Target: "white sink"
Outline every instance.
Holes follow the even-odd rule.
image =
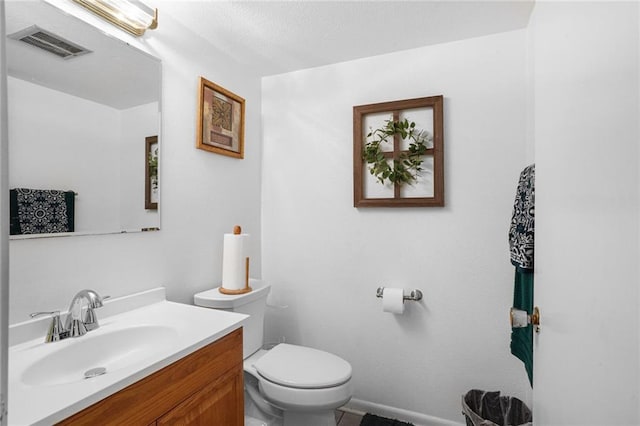
[[[164,351],[174,345],[178,334],[177,330],[164,326],[144,325],[129,327],[100,334],[92,333],[76,338],[71,338],[61,343],[57,349],[52,343],[51,352],[36,360],[24,370],[20,380],[25,384],[32,386],[44,386],[57,385],[92,379],[84,377],[86,371],[96,368],[105,368],[107,374],[149,358],[155,351]]]
[[[82,336],[49,343],[44,342],[46,328],[50,319],[34,320],[10,326],[10,338],[14,340],[9,349],[9,425],[49,425],[54,424],[115,393],[226,335],[241,326],[248,316],[240,314],[165,301],[164,289],[160,288],[133,295],[106,301],[104,307],[96,310],[101,327]],[[85,372],[95,368],[106,368],[105,374],[85,379]]]

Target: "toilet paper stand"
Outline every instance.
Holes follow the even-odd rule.
[[[403,300],[418,301],[422,299],[423,295],[421,291],[417,289],[413,289],[409,294],[410,295],[403,295]],[[376,292],[376,297],[381,298],[383,297],[384,287],[379,287]]]

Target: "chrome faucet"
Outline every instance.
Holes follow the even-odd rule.
[[[65,330],[69,332],[69,337],[76,337],[84,335],[87,331],[96,330],[99,326],[98,320],[94,309],[103,307],[103,298],[93,290],[85,289],[78,292],[73,298],[69,307],[69,313],[67,316],[65,324]],[[83,301],[87,301],[85,317],[81,318],[83,305]]]
[[[98,320],[94,309],[99,308],[103,306],[103,300],[110,296],[101,297],[99,294],[92,290],[85,289],[77,293],[72,299],[66,319],[64,328],[60,319],[60,311],[44,312],[37,312],[30,314],[31,318],[42,315],[52,315],[52,320],[45,338],[45,343],[62,340],[69,337],[78,337],[84,335],[89,331],[97,329],[99,326]],[[83,319],[82,317],[82,311],[86,304],[86,311]]]

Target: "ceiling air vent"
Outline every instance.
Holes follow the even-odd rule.
[[[12,39],[21,41],[47,51],[65,59],[77,56],[91,52],[91,51],[41,28],[37,26],[32,26],[7,36]]]

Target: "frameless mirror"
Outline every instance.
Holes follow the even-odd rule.
[[[159,202],[158,157],[160,143],[161,61],[99,30],[43,1],[7,1],[6,7],[9,125],[9,183],[11,190],[11,238],[73,235],[155,230],[160,228]]]

